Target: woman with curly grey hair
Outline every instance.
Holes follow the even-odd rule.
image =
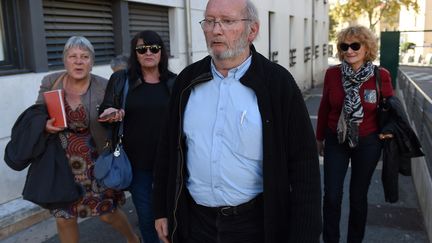
[[[160,243],[154,225],[153,207],[152,203],[153,169],[156,159],[156,154],[159,135],[164,119],[164,114],[167,109],[172,87],[177,76],[168,69],[168,52],[162,38],[157,32],[150,30],[144,30],[135,34],[131,41],[131,49],[127,69],[115,72],[111,75],[103,101],[100,107],[101,116],[114,113],[115,115],[106,121],[111,124],[112,134],[116,134],[119,127],[119,121],[124,120],[124,133],[122,139],[124,147],[132,166],[133,177],[129,190],[137,213],[142,240],[147,243]],[[125,87],[129,87],[126,96],[126,102],[124,109],[119,101],[123,99]],[[119,137],[115,136],[111,138],[114,142]]]

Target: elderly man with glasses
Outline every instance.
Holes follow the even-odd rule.
[[[207,5],[204,18],[200,23],[205,35],[209,56],[185,68],[179,75],[174,86],[167,122],[160,141],[154,179],[154,201],[155,227],[162,242],[214,243],[218,242],[229,243],[318,242],[321,230],[321,201],[319,165],[315,139],[309,116],[300,91],[294,79],[286,69],[271,62],[256,51],[252,43],[259,31],[258,13],[254,5],[249,0],[210,0]]]

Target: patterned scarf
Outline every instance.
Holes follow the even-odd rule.
[[[341,65],[342,78],[342,82],[345,93],[345,97],[341,114],[339,118],[337,129],[338,139],[339,143],[343,143],[348,138],[348,143],[351,148],[356,147],[358,143],[358,129],[360,124],[363,120],[364,113],[359,92],[361,85],[369,79],[374,74],[374,65],[370,62],[366,62],[356,73],[347,62],[343,61]]]

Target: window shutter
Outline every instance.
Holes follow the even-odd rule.
[[[168,8],[159,6],[145,4],[141,4],[133,2],[129,2],[129,23],[131,39],[133,38],[135,34],[141,31],[148,30],[152,30],[158,33],[161,37],[166,47],[168,55],[170,55],[169,25]]]
[[[93,44],[95,51],[95,63],[101,64],[107,63],[115,56],[114,47],[114,38],[111,1],[99,0],[87,0],[83,1],[79,0],[72,1],[62,0],[43,0],[43,6],[44,20],[48,57],[48,61],[49,69],[63,67],[63,49],[65,44],[69,37],[76,35],[80,35],[86,37]]]

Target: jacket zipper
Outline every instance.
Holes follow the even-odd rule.
[[[180,156],[179,154],[180,166],[179,171],[181,172],[179,173],[180,179],[180,184],[177,192],[177,188],[176,191],[175,206],[173,212],[173,221],[174,219],[173,230],[171,236],[172,243],[174,243],[174,237],[177,227],[178,222],[177,221],[176,214],[178,206],[178,202],[181,194],[181,191],[183,187],[183,175],[184,157],[182,147],[181,145],[182,137],[182,103],[183,96],[185,91],[198,84],[206,82],[212,79],[213,78],[209,73],[209,76],[199,77],[196,79],[191,81],[191,83],[182,90],[180,95],[179,102],[179,127],[178,142],[179,150]]]

